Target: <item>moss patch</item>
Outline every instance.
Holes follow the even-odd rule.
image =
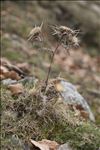
[[[33,96],[26,92],[24,94],[20,95],[17,97],[12,97],[10,92],[8,91],[3,87],[2,89],[1,87],[2,97],[2,106],[1,104],[2,112],[2,122],[1,120],[2,131],[1,135],[2,149],[8,148],[10,147],[11,148],[16,145],[12,142],[12,138],[15,134],[16,135],[24,142],[24,141],[30,139],[28,138],[33,138],[36,140],[40,140],[44,138],[57,141],[57,142],[62,143],[69,142],[73,148],[75,148],[78,150],[84,150],[82,149],[89,150],[95,150],[99,148],[100,144],[100,129],[93,124],[89,122],[80,120],[79,124],[75,123],[75,118],[72,112],[70,111],[67,112],[68,116],[70,116],[70,120],[66,119],[63,118],[59,112],[61,111],[57,108],[61,108],[57,106],[55,100],[49,100],[49,101],[44,107],[44,103],[39,96],[33,95]],[[19,146],[18,143],[17,146]],[[58,110],[57,112],[56,109]]]

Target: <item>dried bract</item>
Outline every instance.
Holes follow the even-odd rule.
[[[42,41],[42,31],[43,23],[39,26],[35,26],[30,32],[28,36],[28,41],[34,42],[35,41]]]
[[[58,38],[59,39],[61,40],[61,44],[64,45],[62,46],[68,50],[71,48],[75,48],[79,46],[79,41],[77,37],[77,36],[79,32],[79,30],[73,30],[68,27],[64,26],[51,26],[52,30],[53,30],[53,34],[51,35],[56,35]]]
[[[57,34],[60,38],[62,35],[73,34],[71,35],[75,34],[73,30],[65,26],[61,26],[57,27],[58,26],[52,26],[52,28],[54,31],[53,35],[56,35]]]

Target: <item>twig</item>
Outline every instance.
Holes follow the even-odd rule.
[[[55,55],[58,49],[61,44],[60,41],[61,43],[62,38],[62,36],[56,47],[51,58],[50,66],[48,72],[47,77],[45,83],[45,92],[48,84],[48,82],[49,78],[52,66],[54,58]]]

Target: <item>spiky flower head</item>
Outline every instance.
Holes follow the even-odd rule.
[[[30,32],[28,36],[28,41],[34,42],[35,41],[42,41],[42,33],[43,21],[42,24],[40,26],[36,26],[35,24],[35,26]]]
[[[71,28],[64,26],[51,26],[52,30],[53,30],[53,34],[51,35],[55,35],[59,38],[57,39],[60,39],[61,43],[65,49],[66,48],[68,50],[71,48],[75,48],[79,46],[79,41],[77,37],[77,36],[79,32],[79,30],[72,30]]]

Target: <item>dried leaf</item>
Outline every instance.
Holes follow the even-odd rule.
[[[41,150],[57,150],[57,149],[59,145],[57,142],[44,139],[41,141],[39,141],[37,142],[31,139],[30,140],[30,141],[33,145],[34,146],[40,149]]]
[[[59,83],[56,83],[55,86],[56,90],[60,92],[63,91],[64,91],[64,90],[63,86]]]
[[[22,84],[20,83],[16,83],[18,84],[13,84],[8,86],[8,89],[11,91],[12,95],[16,95],[24,92],[24,89]]]
[[[59,145],[57,142],[48,140],[46,139],[42,139],[44,140],[40,141],[40,143],[44,143],[48,145],[50,149],[51,150],[56,150]]]
[[[48,145],[41,143],[40,145],[40,143],[35,141],[31,139],[30,140],[30,141],[33,145],[35,147],[40,149],[38,150],[50,150]]]
[[[0,80],[4,80],[5,78],[6,77],[2,74],[0,74]]]
[[[0,68],[0,74],[4,74],[9,72],[7,68],[1,65]]]
[[[1,80],[8,78],[4,75],[6,74],[10,73],[9,72],[7,68],[1,65],[0,68],[0,80]]]
[[[88,119],[89,117],[89,113],[85,111],[81,110],[83,111],[80,111],[80,115],[85,119]]]
[[[9,78],[13,80],[20,80],[22,78],[18,75],[19,74],[14,71],[9,71],[9,72],[4,74],[6,78]]]
[[[29,64],[25,62],[26,63],[21,63],[17,64],[17,67],[23,71],[29,73],[30,72],[30,68]]]
[[[76,107],[76,109],[82,111],[80,110],[84,110],[85,109],[81,106],[83,105],[78,104],[74,107]]]

